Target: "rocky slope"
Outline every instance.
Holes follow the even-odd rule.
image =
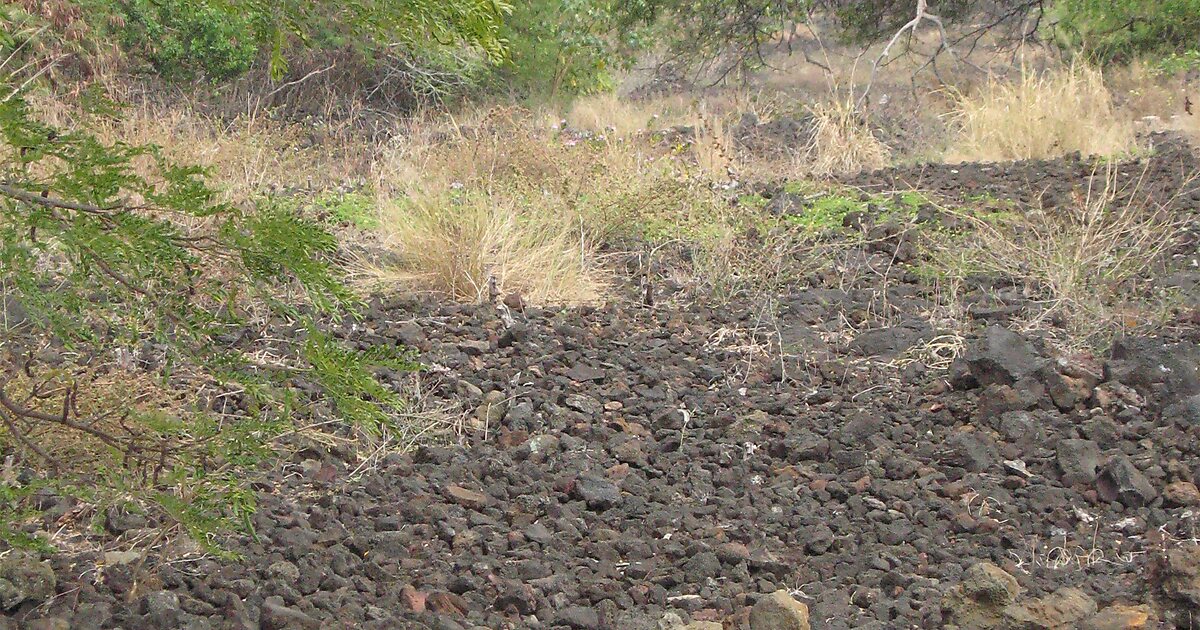
[[[342,333],[362,345],[407,345],[420,351],[431,396],[467,404],[463,442],[362,462],[315,441],[261,483],[255,533],[229,542],[241,561],[195,558],[163,563],[140,575],[135,555],[59,554],[44,562],[12,551],[0,563],[0,628],[545,628],[612,629],[701,628],[1200,628],[1200,319],[1184,314],[1160,335],[1120,337],[1107,357],[1059,355],[1039,337],[1010,331],[1005,315],[1024,307],[1018,300],[978,317],[965,331],[937,331],[924,317],[934,300],[910,273],[883,286],[810,286],[779,297],[774,311],[749,303],[718,306],[667,300],[652,308],[623,303],[561,310],[391,300],[374,303],[365,324]],[[1042,169],[1065,178],[1091,175],[1067,160],[1006,170],[1002,186],[981,176],[970,179],[992,194],[1022,200],[1047,183],[1030,175]],[[891,312],[887,325],[847,334],[846,314],[876,310],[882,296]],[[1165,160],[1143,194],[1164,194],[1187,173]],[[863,174],[858,184],[886,186],[914,170]],[[109,529],[131,540],[145,524],[110,516]],[[1171,207],[1193,213],[1200,197],[1169,194]],[[951,363],[938,344],[953,332],[958,358]],[[936,167],[938,181],[952,181],[969,168]]]

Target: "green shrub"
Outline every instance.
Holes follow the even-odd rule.
[[[1059,0],[1052,8],[1054,33],[1060,44],[1070,49],[1080,49],[1090,57],[1103,62],[1127,62],[1143,54],[1163,55],[1182,54],[1197,47],[1197,35],[1200,31],[1200,0]]]
[[[18,25],[22,31],[34,34],[60,51],[68,47],[78,57],[87,57],[116,44],[132,59],[173,80],[189,80],[199,77],[215,80],[226,80],[246,72],[257,59],[268,59],[273,78],[283,78],[289,56],[307,50],[348,52],[367,62],[400,52],[418,56],[433,50],[465,47],[480,51],[492,62],[502,61],[507,53],[500,25],[512,7],[504,0],[358,0],[350,3],[333,0],[64,0],[54,3],[32,3],[29,11],[0,6],[0,22]],[[86,40],[89,45],[78,45],[77,40]]]
[[[158,73],[167,78],[189,80],[199,75],[216,81],[237,76],[247,71],[257,55],[261,41],[256,32],[252,15],[224,11],[209,4],[187,0],[127,0],[114,6],[122,24],[117,34],[122,47],[149,62]]]
[[[269,200],[248,210],[220,202],[199,168],[172,164],[156,147],[104,143],[85,131],[56,128],[40,121],[8,79],[0,82],[0,150],[0,303],[21,305],[29,335],[15,335],[0,356],[0,452],[37,476],[0,495],[0,538],[30,547],[6,520],[23,518],[32,483],[100,505],[113,501],[134,501],[207,543],[212,529],[245,521],[254,500],[246,485],[251,466],[270,454],[269,444],[303,412],[295,387],[306,382],[351,430],[374,436],[389,433],[402,410],[400,395],[374,378],[371,368],[416,369],[404,352],[360,352],[344,348],[320,323],[354,314],[358,301],[329,262],[337,242],[324,228]],[[145,346],[163,348],[162,368],[155,373],[126,367],[118,378],[136,379],[143,392],[112,384],[104,401],[88,398],[96,389],[79,377],[88,368],[71,364],[69,356],[120,357]],[[131,400],[141,394],[178,388],[169,378],[175,371],[237,393],[239,414],[217,415],[201,402],[139,410]],[[261,364],[240,341],[253,317],[268,322],[296,322],[303,338],[275,350],[273,361]],[[20,341],[31,335],[55,350],[48,354],[18,352]],[[74,443],[89,444],[63,457],[56,453]]]
[[[502,76],[507,82],[506,87],[523,95],[533,94],[560,95],[582,94],[611,89],[614,85],[613,73],[631,60],[634,52],[640,48],[639,35],[644,31],[630,28],[617,36],[614,14],[609,3],[596,0],[530,0],[516,4],[513,15],[505,23],[503,33],[509,44],[510,56],[502,68]]]

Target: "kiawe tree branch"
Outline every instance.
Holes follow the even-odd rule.
[[[915,33],[915,29],[924,21],[930,21],[938,27],[940,38],[940,44],[938,49],[934,51],[933,56],[937,55],[942,49],[946,50],[955,61],[959,60],[948,40],[941,18],[927,11],[927,0],[917,0],[916,16],[902,26],[892,37],[872,65],[871,73],[866,87],[856,104],[856,108],[861,108],[867,99],[876,77],[880,63],[889,56],[891,49],[905,32],[911,32]]]

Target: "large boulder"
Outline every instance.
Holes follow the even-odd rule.
[[[992,325],[987,328],[982,336],[971,345],[963,356],[959,369],[965,368],[967,374],[963,375],[978,386],[999,385],[1011,386],[1039,372],[1049,363],[1024,337],[1002,326]]]
[[[956,625],[963,630],[993,630],[1003,627],[1004,621],[1003,609],[1015,602],[1020,589],[1016,579],[1005,571],[990,563],[978,563],[968,568],[959,584],[951,589],[945,596],[942,602],[944,623]]]
[[[1113,343],[1109,360],[1104,367],[1106,380],[1117,381],[1135,388],[1144,395],[1154,395],[1164,407],[1186,398],[1200,393],[1200,346],[1189,342],[1169,342],[1153,337],[1118,337]]]
[[[1128,459],[1124,457],[1118,457],[1109,463],[1100,474],[1097,480],[1097,491],[1101,499],[1109,502],[1118,501],[1127,507],[1135,508],[1147,505],[1158,496],[1158,492],[1147,477]]]
[[[810,630],[809,613],[807,606],[793,598],[787,591],[782,589],[760,599],[752,608],[749,617],[750,630]]]

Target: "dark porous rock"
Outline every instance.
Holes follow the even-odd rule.
[[[491,352],[491,343],[485,340],[461,340],[456,345],[457,349],[470,356],[480,356]]]
[[[960,431],[949,438],[946,442],[946,454],[943,461],[949,464],[963,468],[971,472],[981,472],[987,470],[997,463],[997,450],[991,438],[976,431]]]
[[[822,522],[807,530],[805,537],[805,550],[812,555],[820,555],[829,551],[832,547],[835,541],[835,537],[831,528]]]
[[[1058,442],[1056,449],[1057,453],[1057,463],[1063,474],[1063,484],[1069,486],[1077,484],[1092,484],[1096,479],[1098,470],[1101,463],[1101,454],[1098,445],[1091,440],[1073,439],[1066,439]]]
[[[17,328],[30,321],[29,313],[17,298],[7,293],[0,295],[0,330],[12,330]]]
[[[98,602],[81,604],[74,612],[70,627],[74,630],[98,630],[106,626],[112,618],[112,612],[113,608],[111,604]]]
[[[796,214],[803,210],[806,204],[804,197],[787,191],[783,191],[774,195],[766,206],[765,210],[775,216],[788,216]]]
[[[571,394],[564,397],[563,404],[567,407],[591,417],[597,417],[601,415],[603,411],[603,404],[594,398],[586,395],[576,394]]]
[[[617,505],[621,500],[621,493],[619,488],[613,483],[604,478],[588,474],[576,479],[572,488],[572,495],[576,498],[585,502],[590,509],[598,511],[604,511]]]
[[[590,381],[603,381],[606,375],[605,370],[586,365],[578,362],[567,371],[566,376],[572,380],[581,382]]]
[[[891,256],[893,263],[907,263],[916,259],[919,254],[914,236],[914,231],[896,221],[888,221],[868,229],[868,239],[872,241],[868,247],[871,251],[881,252]]]
[[[1045,366],[1047,362],[1024,337],[1002,326],[992,325],[986,329],[983,336],[967,350],[963,357],[965,363],[973,380],[981,386],[996,384],[1010,386],[1025,378],[1035,374]]]
[[[1163,596],[1174,606],[1168,612],[1173,619],[1167,619],[1178,623],[1175,627],[1193,630],[1200,626],[1194,612],[1200,610],[1200,546],[1191,545],[1168,550],[1162,567],[1160,588]]]
[[[500,593],[496,598],[494,604],[495,609],[502,612],[510,612],[522,615],[531,615],[537,611],[539,604],[538,597],[530,585],[508,580],[503,586]]]
[[[24,630],[72,630],[73,627],[70,622],[66,619],[58,617],[48,617],[31,620],[24,625]],[[154,625],[150,627],[161,628],[170,627],[172,626],[162,626]]]
[[[17,552],[0,559],[0,609],[7,610],[12,609],[23,603],[41,603],[55,595],[57,582],[55,572],[48,563],[42,562],[30,555]]]
[[[396,325],[393,332],[398,342],[402,345],[415,348],[423,346],[426,340],[426,336],[421,326],[414,322],[403,322]]]
[[[555,619],[556,623],[577,630],[600,630],[601,624],[599,613],[594,609],[590,607],[578,606],[569,606],[558,612]]]
[[[1153,337],[1120,337],[1113,342],[1109,361],[1105,364],[1105,375],[1107,380],[1117,381],[1135,388],[1144,395],[1158,394],[1161,404],[1167,406],[1184,398],[1200,394],[1200,346],[1190,342],[1171,342]]]
[[[864,356],[892,358],[898,355],[931,337],[933,333],[931,328],[925,321],[909,325],[872,329],[858,334],[850,343],[851,348]]]
[[[1163,410],[1162,417],[1164,422],[1173,424],[1178,427],[1185,430],[1200,426],[1200,393],[1174,403]]]
[[[1103,499],[1109,502],[1118,501],[1127,507],[1137,508],[1148,504],[1159,495],[1147,477],[1126,457],[1117,457],[1104,468],[1097,480],[1097,493]]]
[[[145,595],[141,601],[141,612],[147,621],[155,627],[164,628],[174,627],[178,622],[183,611],[180,606],[180,599],[176,593],[168,591],[155,591]]]
[[[1014,411],[1028,410],[1036,407],[1044,392],[1043,386],[1037,381],[1030,378],[1026,378],[1012,385],[994,384],[987,385],[979,395],[978,410],[978,416],[984,419]]]
[[[322,622],[298,610],[286,606],[282,598],[277,596],[266,597],[262,606],[261,615],[261,626],[263,630],[315,630],[322,627]]]
[[[114,534],[121,534],[131,530],[144,528],[148,526],[149,522],[144,515],[133,512],[117,507],[114,507],[109,509],[106,515],[105,524],[107,529]]]
[[[714,578],[719,576],[721,571],[721,563],[717,555],[712,552],[702,552],[691,557],[684,565],[685,576],[690,582],[697,583],[703,583],[706,578]]]

